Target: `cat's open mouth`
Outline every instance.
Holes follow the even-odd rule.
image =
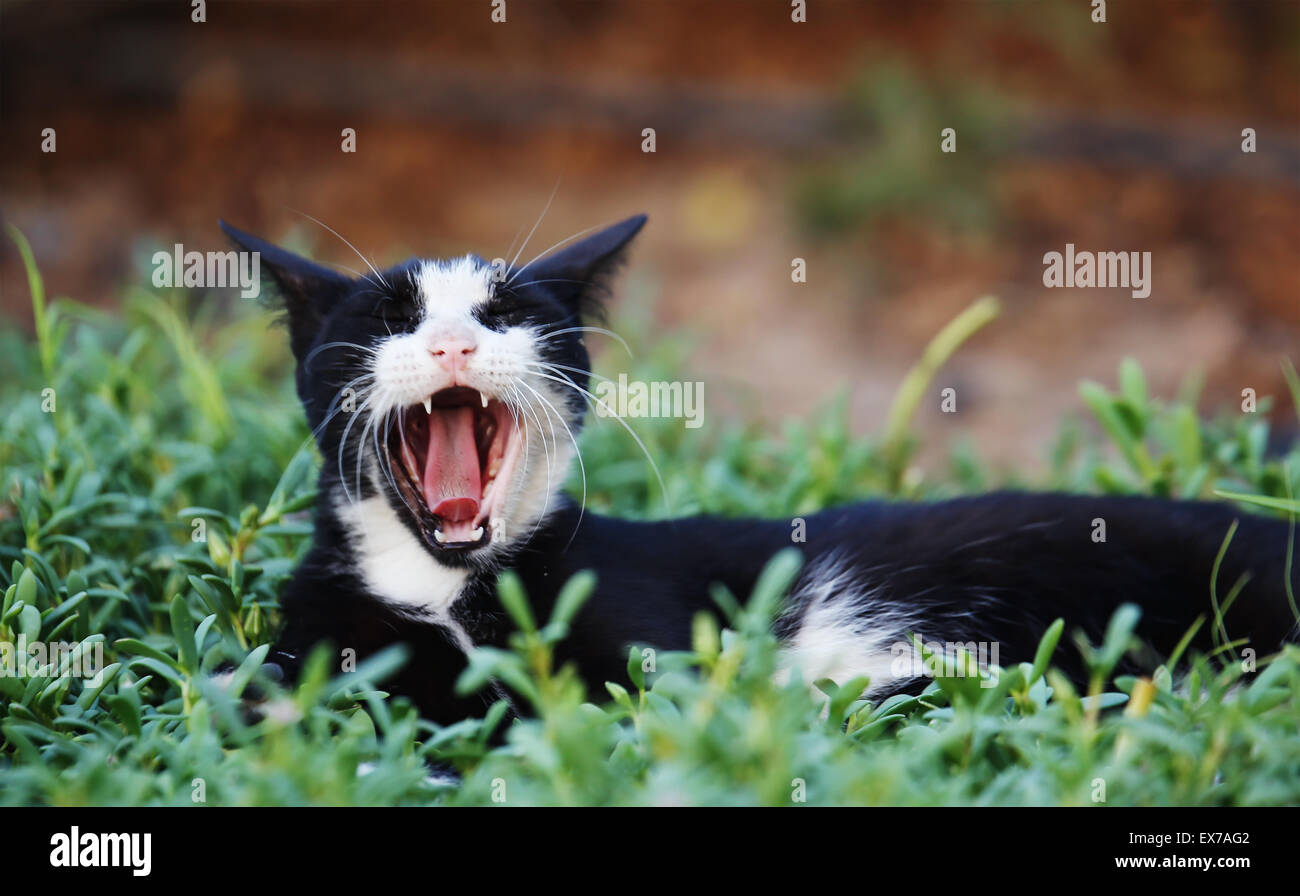
[[[415,510],[416,521],[426,541],[436,549],[465,551],[481,548],[490,542],[520,451],[521,440],[508,406],[469,387],[453,387],[436,392],[422,402],[402,409],[389,435],[388,449],[395,482],[407,506]]]

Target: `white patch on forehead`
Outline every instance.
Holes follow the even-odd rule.
[[[465,586],[468,576],[467,570],[447,567],[437,562],[399,519],[385,497],[378,496],[355,502],[340,501],[336,511],[350,533],[365,584],[379,597],[396,607],[432,614],[442,626],[451,624],[449,610]]]
[[[425,318],[452,316],[468,317],[474,306],[487,301],[491,295],[493,269],[468,256],[444,261],[424,261],[412,276]]]

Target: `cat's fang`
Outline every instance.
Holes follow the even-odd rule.
[[[432,414],[432,397],[428,396],[423,400],[423,404],[425,408],[427,414]]]
[[[482,406],[485,410],[488,406],[489,400],[487,394],[480,392],[480,397],[482,402]]]

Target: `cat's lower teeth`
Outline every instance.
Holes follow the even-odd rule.
[[[482,539],[485,531],[483,526],[479,526],[469,534],[469,542],[477,542]],[[435,541],[441,544],[447,543],[447,539],[441,530],[435,528],[433,533]]]

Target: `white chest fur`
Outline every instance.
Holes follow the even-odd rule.
[[[341,501],[337,510],[349,533],[365,583],[374,594],[397,608],[431,618],[439,624],[451,629],[464,648],[468,646],[468,639],[450,617],[450,609],[465,587],[469,575],[467,570],[450,568],[436,562],[398,517],[385,498],[378,496],[355,502]]]

